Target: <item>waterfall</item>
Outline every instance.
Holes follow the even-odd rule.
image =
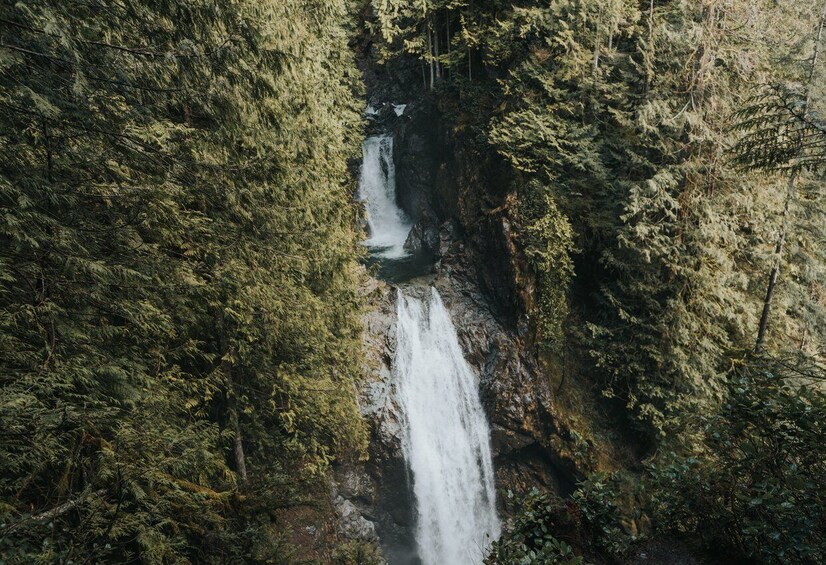
[[[430,287],[429,296],[419,299],[399,291],[397,305],[398,322],[396,359],[394,367],[398,397],[404,420],[403,451],[413,476],[413,488],[417,506],[417,542],[423,565],[477,565],[481,563],[488,544],[499,535],[500,527],[495,508],[494,482],[488,425],[480,402],[475,375],[463,357],[455,329],[437,291]]]
[[[396,359],[394,365],[395,385],[403,423],[402,448],[412,476],[417,518],[416,537],[419,557],[424,565],[479,565],[490,542],[499,535],[500,527],[495,508],[494,480],[488,427],[479,397],[475,375],[463,357],[455,329],[437,291],[417,287],[405,293],[399,291]],[[413,223],[397,204],[393,155],[393,138],[387,134],[367,138],[364,143],[359,197],[365,204],[369,237],[364,243],[371,248],[371,256],[397,260],[385,262],[402,266],[407,263],[417,270],[416,257],[403,248]],[[406,107],[393,105],[397,115],[403,114]]]
[[[372,248],[375,256],[387,258],[401,258],[407,255],[404,244],[413,224],[396,202],[395,169],[393,159],[393,137],[384,135],[368,137],[363,144],[363,160],[359,192],[359,197],[365,204],[369,236],[364,244]]]

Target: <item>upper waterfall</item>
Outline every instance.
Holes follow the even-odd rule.
[[[412,222],[396,202],[395,166],[393,160],[393,138],[388,135],[368,137],[363,144],[363,160],[359,191],[359,197],[365,204],[369,233],[369,237],[364,243],[373,249],[375,256],[389,258],[404,258],[408,253],[404,248],[404,244],[412,227]]]
[[[479,397],[475,375],[463,356],[456,331],[437,291],[431,287],[428,295],[421,299],[398,292],[397,348],[394,367],[398,397],[404,421],[403,450],[413,476],[413,488],[417,504],[417,542],[423,565],[477,565],[482,562],[488,544],[499,535],[500,527],[495,508],[494,479],[488,425]]]

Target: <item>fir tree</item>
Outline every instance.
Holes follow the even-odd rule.
[[[359,125],[352,57],[347,48],[351,7],[343,2],[221,2],[216,1],[138,3],[22,1],[0,8],[0,130],[0,201],[3,207],[0,261],[0,423],[7,432],[0,441],[0,550],[6,562],[216,562],[280,560],[280,530],[271,524],[278,508],[313,499],[314,488],[326,493],[322,475],[333,458],[359,456],[365,437],[351,391],[358,375],[360,339],[356,226],[347,161],[357,147]]]

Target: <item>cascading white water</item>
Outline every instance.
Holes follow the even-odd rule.
[[[495,508],[494,480],[488,426],[481,404],[474,374],[464,358],[455,329],[437,291],[431,287],[428,297],[421,299],[399,292],[397,303],[398,318],[396,359],[394,367],[398,397],[404,421],[403,450],[413,477],[413,485],[417,506],[417,542],[423,565],[477,565],[482,562],[488,544],[499,535],[500,527]]]
[[[363,145],[363,160],[360,183],[359,197],[365,204],[368,226],[370,234],[365,244],[373,249],[376,256],[387,258],[401,258],[408,254],[404,248],[404,244],[412,227],[412,222],[396,203],[396,194],[395,169],[393,159],[393,138],[389,136],[373,136],[366,139]]]
[[[417,516],[416,538],[419,556],[424,565],[477,565],[482,562],[487,546],[499,535],[500,525],[496,514],[492,463],[488,427],[479,397],[475,375],[463,357],[454,326],[436,290],[431,287],[423,298],[416,298],[422,289],[405,294],[399,291],[396,359],[394,365],[397,396],[404,422],[403,451],[412,474]],[[369,235],[365,242],[374,257],[410,260],[412,256],[403,248],[413,224],[396,202],[392,136],[371,136],[364,142],[359,197],[365,204]],[[397,116],[404,115],[405,105],[393,105]]]

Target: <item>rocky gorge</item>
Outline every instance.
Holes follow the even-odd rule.
[[[339,533],[346,537],[373,543],[379,540],[389,563],[416,563],[414,501],[411,490],[411,478],[402,453],[402,422],[393,371],[397,332],[396,305],[398,290],[432,286],[440,293],[456,328],[464,356],[478,378],[480,394],[491,428],[491,441],[500,513],[506,517],[511,509],[506,495],[509,491],[524,492],[535,486],[564,495],[572,492],[578,473],[573,434],[555,411],[554,388],[562,377],[551,374],[534,353],[529,321],[522,302],[530,299],[531,287],[524,262],[514,241],[507,211],[507,192],[487,188],[506,181],[487,174],[440,131],[435,110],[424,102],[390,103],[371,98],[368,114],[371,132],[392,136],[397,202],[414,223],[404,247],[410,252],[427,259],[412,276],[408,269],[396,274],[380,270],[362,290],[370,307],[364,318],[365,372],[368,376],[359,389],[359,407],[370,428],[369,461],[338,470],[333,502],[339,517]],[[503,202],[490,202],[490,190]]]

